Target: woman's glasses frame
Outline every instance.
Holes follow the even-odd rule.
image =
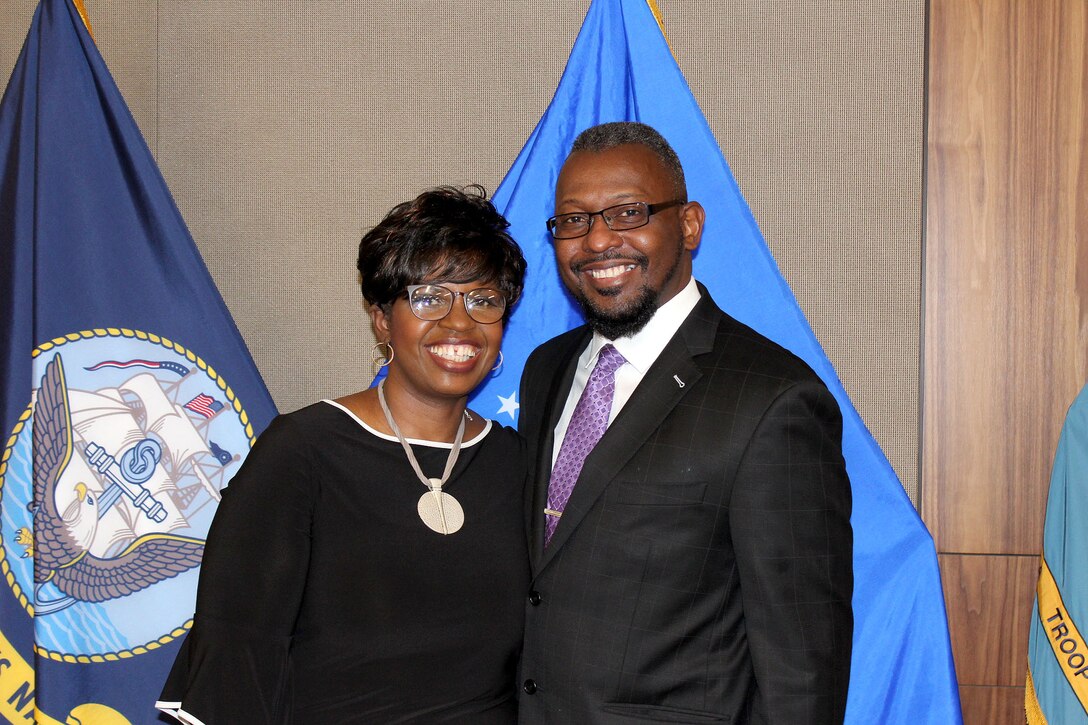
[[[443,285],[432,283],[408,285],[404,294],[408,300],[409,306],[414,316],[425,321],[437,321],[445,318],[452,311],[455,297],[460,297],[470,318],[481,324],[492,324],[503,319],[507,305],[506,296],[500,291],[493,288],[483,287],[463,292],[452,290]]]

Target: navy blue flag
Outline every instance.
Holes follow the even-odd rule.
[[[861,725],[883,724],[960,723],[961,716],[934,543],[881,450],[861,420],[772,257],[710,129],[670,51],[661,28],[646,0],[593,0],[553,100],[495,194],[496,205],[512,223],[512,233],[522,246],[530,266],[525,293],[510,321],[504,342],[505,368],[475,395],[476,409],[510,423],[516,417],[518,381],[525,360],[534,346],[582,322],[578,309],[560,283],[544,221],[554,213],[554,188],[559,170],[577,133],[597,123],[626,120],[643,122],[657,128],[677,150],[688,180],[689,198],[700,201],[706,210],[706,227],[694,260],[696,277],[707,286],[717,303],[727,312],[799,355],[819,374],[836,397],[844,416],[844,453],[852,486],[855,545],[854,644],[846,722]]]
[[[158,723],[154,703],[194,611],[197,575],[207,529],[223,488],[276,410],[141,135],[76,8],[66,0],[41,1],[0,106],[0,382],[3,453],[0,462],[0,560],[5,577],[0,587],[0,718],[11,722]]]

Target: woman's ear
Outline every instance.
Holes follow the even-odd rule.
[[[369,309],[376,338],[378,342],[387,342],[391,335],[389,313],[379,305],[373,304]]]

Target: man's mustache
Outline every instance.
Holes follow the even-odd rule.
[[[608,250],[608,251],[590,258],[583,258],[571,263],[570,268],[574,273],[579,274],[589,265],[608,261],[621,260],[627,263],[636,265],[645,270],[648,266],[649,260],[646,255],[638,253],[626,253],[615,250]]]

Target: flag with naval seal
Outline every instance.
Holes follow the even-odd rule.
[[[555,181],[576,134],[589,126],[610,121],[640,121],[656,128],[674,146],[684,167],[690,198],[701,202],[708,214],[702,242],[694,258],[694,273],[725,311],[802,357],[821,377],[837,399],[844,417],[844,454],[852,486],[855,578],[853,656],[846,722],[860,725],[881,724],[957,723],[962,720],[934,543],[880,448],[863,423],[777,267],[715,139],[670,50],[651,3],[645,0],[592,0],[555,95],[495,194],[495,204],[511,222],[513,235],[523,247],[529,270],[524,294],[512,316],[503,345],[504,370],[477,393],[475,407],[492,415],[516,417],[519,374],[530,351],[538,344],[583,322],[576,306],[560,284],[545,220],[553,214]]]
[[[153,705],[192,617],[203,542],[222,489],[276,410],[130,113],[95,46],[77,0],[41,0],[0,106],[0,402],[3,450],[0,471],[0,718],[13,723],[95,722],[104,725],[160,722]]]

